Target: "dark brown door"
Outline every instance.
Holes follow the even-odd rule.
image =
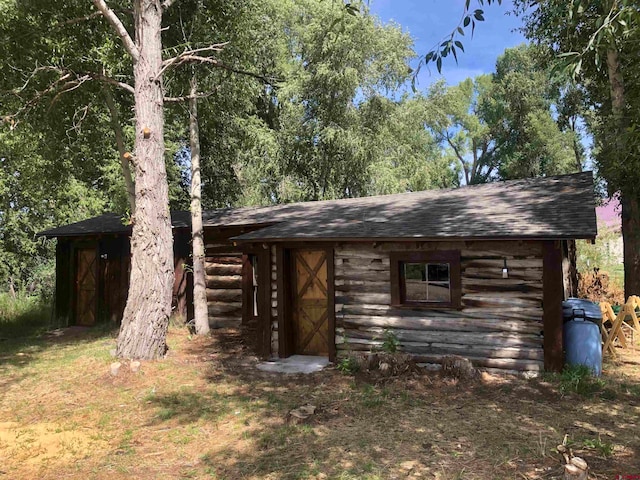
[[[294,250],[292,254],[293,280],[293,305],[292,314],[294,351],[298,354],[309,355],[329,355],[329,322],[327,278],[327,252],[322,250]]]
[[[77,325],[89,326],[95,324],[96,320],[97,282],[97,253],[96,248],[80,248],[76,250],[76,291],[75,314],[75,320]]]

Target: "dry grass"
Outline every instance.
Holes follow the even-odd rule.
[[[524,380],[483,374],[480,381],[466,383],[414,372],[397,378],[373,377],[369,374],[353,377],[330,370],[308,376],[285,376],[258,372],[253,358],[233,331],[221,331],[212,339],[190,339],[185,331],[171,330],[169,358],[161,362],[144,363],[136,375],[124,368],[118,377],[109,376],[113,335],[70,328],[61,336],[32,341],[30,345],[5,340],[0,345],[0,479],[155,479],[164,478],[225,479],[364,479],[419,478],[442,479],[561,479],[560,459],[554,448],[567,433],[575,451],[588,461],[596,478],[609,479],[618,474],[640,474],[640,354],[627,350],[617,363],[606,367],[606,381],[587,397],[564,392],[558,379]],[[319,408],[308,423],[295,425],[287,422],[287,412],[308,402]]]

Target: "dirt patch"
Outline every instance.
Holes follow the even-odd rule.
[[[67,464],[76,460],[100,453],[104,453],[106,444],[98,439],[99,432],[71,430],[65,430],[61,425],[52,423],[21,424],[14,422],[0,423],[0,458],[5,459],[4,465],[21,465],[21,471],[30,469],[38,470],[44,467],[51,468]]]

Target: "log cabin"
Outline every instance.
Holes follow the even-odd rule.
[[[449,189],[259,207],[219,209],[204,212],[208,309],[210,323],[213,328],[240,326],[259,357],[287,357],[294,354],[327,356],[333,361],[356,351],[378,351],[390,334],[398,341],[398,350],[413,355],[418,362],[438,363],[443,356],[454,354],[469,358],[477,367],[515,371],[560,370],[564,364],[562,346],[562,300],[576,294],[575,239],[595,240],[597,232],[592,172],[500,182]],[[57,238],[56,315],[68,324],[88,325],[101,320],[120,321],[124,307],[128,285],[130,228],[116,214],[108,214],[40,233],[47,238]],[[172,213],[175,261],[174,307],[177,314],[191,319],[192,281],[189,271],[190,212]]]

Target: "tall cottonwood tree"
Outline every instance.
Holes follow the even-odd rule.
[[[443,148],[449,149],[460,166],[467,184],[482,183],[496,179],[508,179],[560,174],[581,169],[575,159],[574,144],[577,133],[572,130],[562,131],[554,118],[554,112],[559,111],[560,83],[551,81],[550,71],[538,62],[539,53],[534,47],[523,45],[506,50],[497,60],[495,73],[468,79],[455,86],[447,87],[442,81],[431,87],[426,97],[420,97],[431,113],[427,127],[434,135]]]
[[[116,13],[102,0],[94,0],[94,4],[115,31],[133,62],[135,113],[135,147],[134,152],[136,213],[132,216],[131,257],[131,270],[128,296],[117,344],[116,354],[120,357],[151,359],[163,357],[167,351],[166,338],[171,308],[174,275],[173,262],[173,248],[167,179],[164,158],[164,127],[162,75],[163,67],[161,34],[163,5],[159,0],[133,0],[134,29],[135,35],[131,36]]]
[[[622,211],[622,230],[624,246],[625,293],[630,296],[640,292],[640,187],[640,159],[637,152],[637,133],[640,120],[633,106],[637,92],[629,88],[629,79],[637,77],[638,39],[640,35],[640,12],[634,0],[577,0],[570,2],[558,0],[544,0],[531,5],[527,1],[516,0],[517,13],[524,15],[526,35],[532,40],[548,46],[558,57],[558,66],[571,72],[577,81],[587,92],[588,101],[597,113],[599,119],[591,125],[597,149],[596,158],[600,173],[607,182],[610,194],[620,192]]]

